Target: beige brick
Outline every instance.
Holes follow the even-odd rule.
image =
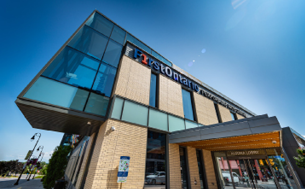
[[[147,135],[147,128],[133,125],[114,120],[107,120],[101,127],[99,131],[91,161],[88,174],[85,185],[85,189],[93,189],[116,188],[120,188],[120,184],[117,183],[117,175],[120,156],[130,156],[130,169],[126,183],[122,184],[122,188],[143,188],[144,183],[146,151]],[[114,131],[110,131],[113,125],[117,129]]]
[[[229,109],[228,109],[223,106],[218,104],[218,106],[222,122],[225,122],[232,121],[232,117]]]
[[[187,154],[189,170],[190,180],[191,189],[199,189],[201,188],[200,181],[198,165],[197,160],[196,149],[192,147],[187,147]],[[195,181],[195,179],[197,183],[196,186],[194,181]]]
[[[116,94],[127,98],[144,104],[149,105],[150,84],[151,70],[143,65],[133,60],[126,56],[122,56],[124,57],[121,60],[121,64],[118,70],[117,76],[117,80],[114,86],[114,94]]]
[[[172,189],[178,188],[176,189],[181,188],[181,177],[180,162],[179,145],[177,144],[169,144],[169,159],[170,183],[170,188],[174,188]]]
[[[168,112],[179,116],[184,117],[182,99],[182,92],[181,85],[169,79],[162,75],[159,75],[159,109]]]
[[[211,151],[206,150],[202,150],[203,154],[204,163],[205,167],[205,171],[207,182],[208,188],[211,189],[216,189],[218,188],[217,185],[216,177],[214,169],[214,165],[212,157]]]
[[[209,125],[218,123],[217,115],[216,112],[213,101],[197,93],[193,92],[194,97],[194,101],[197,118],[199,123],[206,125]]]
[[[236,114],[238,120],[240,119],[244,119],[246,118],[238,114]]]

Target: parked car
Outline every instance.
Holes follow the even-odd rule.
[[[165,177],[166,173],[163,171],[156,171],[155,173],[151,175],[147,175],[145,179],[145,184],[149,184],[153,185],[158,184],[165,184],[166,180],[165,182],[166,175]]]
[[[230,172],[228,171],[223,171],[222,174],[223,178],[225,182],[225,185],[232,185],[232,181]],[[235,186],[236,186],[238,185],[240,180],[239,179],[239,175],[237,173],[233,172],[232,171],[233,179]]]

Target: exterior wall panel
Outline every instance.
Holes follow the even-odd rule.
[[[197,160],[196,149],[192,147],[187,147],[188,163],[189,169],[190,181],[191,189],[199,189],[201,188],[200,181],[198,165]],[[195,184],[195,179],[197,182],[196,186]]]
[[[85,152],[84,157],[80,170],[77,182],[76,183],[75,188],[78,189],[80,188],[82,180],[83,180],[84,172],[89,159],[89,155],[92,145],[94,138],[96,134],[95,133],[91,135],[89,140],[87,148]]]
[[[229,109],[226,108],[218,104],[218,106],[220,114],[222,121],[223,122],[225,122],[232,121],[232,117]]]
[[[205,167],[205,171],[207,182],[208,188],[211,189],[218,189],[217,184],[216,176],[215,173],[214,169],[214,165],[212,157],[211,151],[206,150],[202,150],[203,154],[204,163]]]
[[[180,162],[179,145],[177,144],[169,144],[169,162],[168,162],[170,173],[169,172],[170,178],[170,188],[181,188],[181,177]]]
[[[122,188],[143,188],[144,184],[145,166],[147,135],[147,128],[136,126],[118,121],[113,120],[109,120],[104,123],[100,129],[91,161],[87,178],[85,185],[85,189],[93,189],[116,188],[120,188],[120,184],[117,183],[117,175],[120,157],[121,156],[130,156],[130,164],[127,182],[122,185]],[[114,131],[110,130],[113,125],[117,129]]]
[[[198,122],[205,125],[209,125],[218,123],[218,121],[215,108],[214,106],[214,102],[213,101],[198,94],[194,92],[193,93],[194,99],[195,109],[197,116]]]
[[[122,60],[121,65],[118,73],[117,80],[115,87],[114,94],[116,94],[127,98],[144,104],[149,105],[150,84],[151,70],[148,68],[131,59],[126,56],[123,56],[121,62]]]
[[[238,114],[236,114],[238,120],[243,119],[244,119],[244,117]]]
[[[172,81],[164,76],[163,75],[159,75],[159,109],[168,112],[179,116],[184,117],[183,109],[182,96],[182,92],[181,85]]]

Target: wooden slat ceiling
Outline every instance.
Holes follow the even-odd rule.
[[[280,147],[281,142],[280,141],[280,133],[281,132],[277,131],[276,132],[264,133],[234,137],[223,138],[206,140],[199,141],[195,141],[182,143],[178,143],[179,145],[184,146],[190,146],[195,148],[208,150],[213,151],[239,150],[248,149],[269,148]],[[275,144],[271,141],[276,141],[276,143]]]

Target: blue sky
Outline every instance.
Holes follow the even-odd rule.
[[[0,52],[1,58],[0,71],[0,132],[1,136],[0,149],[0,160],[23,159],[27,152],[35,144],[28,139],[36,132],[41,132],[42,136],[40,144],[45,146],[45,152],[50,154],[60,142],[63,133],[33,129],[24,117],[14,102],[17,96],[89,15],[95,8],[177,65],[196,77],[259,115],[267,113],[271,116],[277,116],[282,127],[289,126],[304,135],[305,131],[303,118],[305,114],[305,91],[304,86],[305,64],[305,0],[220,0],[216,1],[204,0],[188,0],[120,1],[113,0],[85,1],[70,0],[60,1],[1,1],[0,12],[1,29],[0,34]]]

